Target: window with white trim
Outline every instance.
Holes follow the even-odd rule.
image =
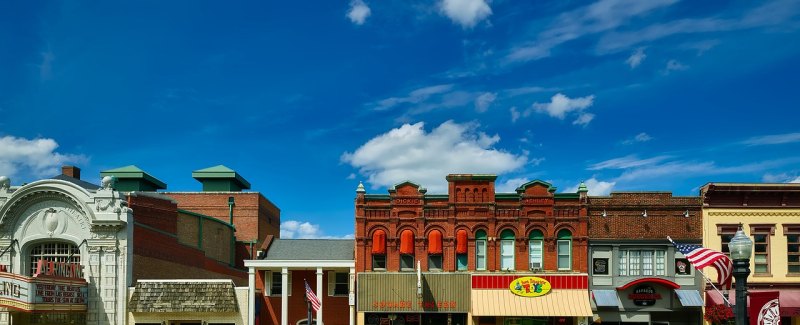
[[[486,270],[486,264],[487,244],[487,240],[486,231],[480,230],[476,232],[476,270]]]
[[[642,250],[624,249],[619,251],[619,259],[618,268],[621,276],[640,276],[638,275],[650,276],[657,275],[662,276],[666,276],[666,251],[654,249],[650,250]]]
[[[265,271],[264,279],[265,281],[264,289],[265,287],[264,294],[267,296],[281,296],[282,292],[282,275],[281,271]],[[291,296],[292,294],[292,276],[291,271],[288,274],[288,279],[287,283],[288,295]]]
[[[501,270],[515,270],[514,259],[514,246],[515,240],[513,231],[507,229],[502,231],[500,235],[500,266]]]
[[[572,247],[571,232],[566,229],[561,229],[557,234],[557,264],[558,270],[571,270],[572,254]]]
[[[529,270],[541,270],[543,267],[543,233],[538,230],[532,230],[529,236]]]

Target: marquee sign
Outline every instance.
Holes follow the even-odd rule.
[[[551,289],[551,283],[545,279],[537,277],[521,277],[512,281],[509,288],[511,292],[519,296],[528,297],[538,297],[547,294]]]
[[[0,271],[0,306],[26,311],[47,310],[81,311],[86,310],[88,290],[86,281],[82,279],[48,276],[29,277]]]

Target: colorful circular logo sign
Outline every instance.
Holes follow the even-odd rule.
[[[551,289],[551,284],[545,279],[537,277],[521,277],[513,280],[509,286],[510,291],[517,295],[525,297],[538,297],[547,294]]]

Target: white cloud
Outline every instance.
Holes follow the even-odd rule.
[[[350,8],[346,16],[355,24],[360,25],[364,24],[366,18],[370,16],[371,10],[363,0],[350,0]]]
[[[475,99],[475,108],[477,112],[482,113],[487,111],[489,107],[494,102],[497,97],[497,93],[491,93],[487,92],[482,94]]]
[[[445,176],[450,173],[475,173],[500,174],[518,169],[528,162],[527,154],[517,155],[493,148],[500,140],[498,135],[491,136],[475,130],[480,126],[475,123],[458,124],[452,121],[446,121],[428,133],[424,129],[424,123],[406,124],[372,138],[353,152],[345,152],[340,159],[358,169],[360,174],[366,177],[373,188],[388,187],[405,180],[410,180],[428,188],[430,193],[447,192]]]
[[[535,41],[513,48],[505,58],[506,62],[521,62],[539,59],[549,56],[552,48],[564,43],[587,35],[599,33],[614,29],[624,24],[632,18],[648,14],[654,10],[674,4],[678,0],[653,0],[649,1],[629,0],[601,0],[592,4],[561,14],[553,21],[548,29],[540,33]]]
[[[85,163],[89,159],[82,155],[68,154],[62,154],[54,151],[58,148],[58,144],[54,139],[41,138],[32,140],[10,136],[0,137],[0,175],[4,175],[9,177],[22,176],[28,176],[36,178],[54,176],[59,173],[59,168],[62,164],[71,163]]]
[[[355,237],[351,234],[346,235],[341,237],[324,235],[318,224],[313,224],[306,222],[291,220],[281,222],[280,229],[280,238],[287,239],[347,239],[353,238]]]
[[[743,144],[750,146],[766,145],[781,144],[789,143],[800,142],[800,133],[789,133],[785,134],[770,135],[753,137],[743,141]]]
[[[644,132],[642,132],[633,137],[634,138],[624,140],[622,143],[626,145],[630,145],[631,144],[645,142],[649,141],[653,139],[651,136]]]
[[[581,112],[585,109],[593,105],[594,95],[584,97],[570,98],[561,93],[558,93],[552,97],[550,103],[535,103],[531,106],[538,112],[545,112],[552,117],[560,119],[564,119],[567,114],[574,112],[578,113],[579,116],[573,124],[586,125],[594,118],[594,114],[585,113]]]
[[[495,184],[495,191],[498,193],[514,193],[518,187],[530,181],[530,178],[512,178],[504,181],[504,182]]]
[[[641,47],[634,51],[631,55],[626,61],[626,62],[630,67],[632,69],[638,67],[641,63],[647,56],[644,52],[644,49],[645,48]]]
[[[587,125],[594,119],[595,115],[591,113],[581,113],[576,120],[573,121],[573,125],[578,125],[583,126],[585,127]]]
[[[592,165],[587,168],[589,170],[618,169],[626,169],[630,168],[656,164],[672,157],[664,155],[646,159],[640,159],[635,155],[628,155],[628,156],[606,160]]]
[[[788,181],[788,183],[800,183],[800,176],[797,177],[792,180]]]
[[[512,123],[514,123],[521,117],[521,113],[518,111],[516,107],[512,107],[510,108],[511,120],[512,118]]]
[[[356,174],[354,173],[352,173],[348,175],[346,179],[351,180],[356,178]]]
[[[406,97],[392,97],[378,101],[373,105],[376,110],[386,110],[401,104],[416,104],[424,101],[434,95],[446,93],[453,89],[453,84],[440,84],[442,85],[437,85],[420,88],[412,91]]]
[[[479,22],[483,20],[493,13],[486,0],[441,0],[439,4],[440,11],[454,22],[459,24],[464,28],[472,28]]]
[[[683,64],[676,60],[672,59],[667,62],[664,72],[668,73],[672,71],[681,71],[686,70],[689,68],[688,66]]]
[[[588,195],[595,196],[604,196],[608,195],[616,184],[616,182],[612,182],[600,181],[593,177],[584,182],[588,190]],[[573,193],[577,192],[579,184],[575,186],[570,188],[569,188],[564,191],[566,193]]]

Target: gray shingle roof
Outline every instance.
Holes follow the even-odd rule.
[[[275,239],[268,249],[263,260],[354,260],[354,239],[349,239]]]
[[[238,312],[238,306],[232,281],[138,281],[130,301],[129,310],[134,312]]]
[[[99,186],[82,180],[61,174],[57,176],[50,178],[53,179],[67,181],[75,184],[88,190],[96,190],[100,188]]]

